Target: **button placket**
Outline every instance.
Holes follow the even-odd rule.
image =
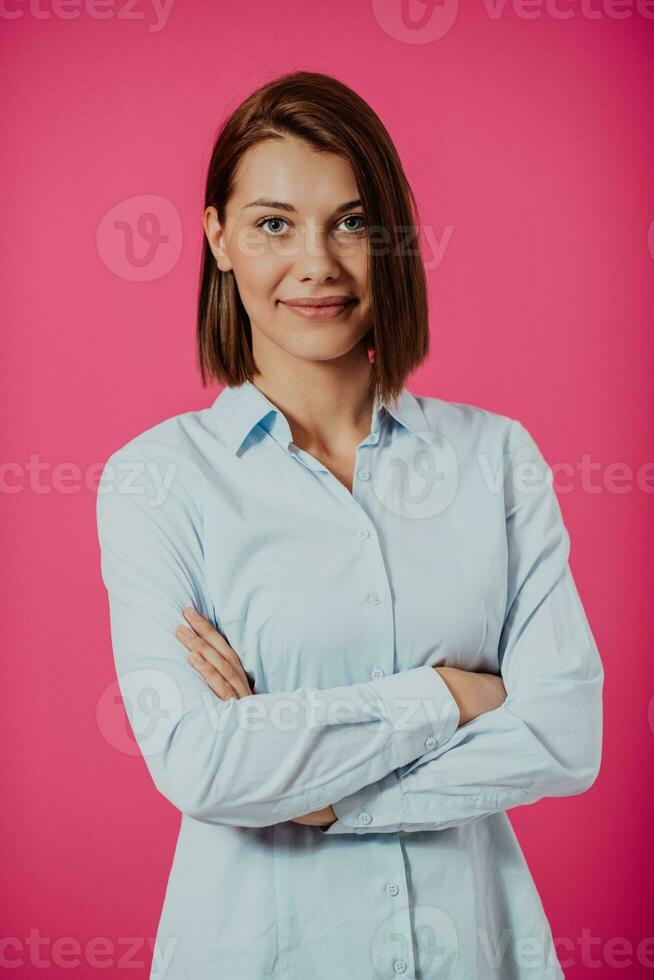
[[[380,946],[378,950],[378,968],[384,971],[381,975],[390,976],[399,975],[414,980],[416,968],[410,906],[407,902],[409,888],[401,838],[399,833],[385,835],[384,840],[386,846],[385,877],[380,883],[384,912],[382,912],[383,921],[384,947]]]
[[[366,600],[369,604],[377,607],[381,606],[384,601],[384,597],[381,592],[374,590],[367,594]],[[386,672],[382,666],[375,664],[370,672],[370,678],[375,681],[387,675]],[[365,527],[359,527],[356,532],[359,540],[363,541],[371,538],[372,533],[370,529]],[[365,482],[370,477],[370,472],[366,467],[355,471]],[[387,577],[385,565],[378,546],[376,550],[377,552],[375,559],[378,562],[381,557],[381,566],[382,574]],[[366,475],[361,476],[362,472]]]
[[[385,642],[379,647],[376,657],[383,653],[387,671],[379,662],[374,664],[370,670],[370,676],[373,681],[385,677],[388,670],[393,671],[394,648],[387,645],[388,637],[394,637],[392,602],[386,601],[386,596],[390,596],[390,585],[381,549],[378,544],[376,558],[381,575],[377,581],[386,583],[383,592],[376,589],[371,590],[366,597],[366,601],[377,610],[374,614],[376,628],[384,629],[384,623],[388,622],[388,630],[383,633]],[[409,910],[396,907],[401,923],[399,934],[407,937],[398,950],[396,937],[389,943],[387,964],[393,975],[412,977],[415,966],[413,962],[411,934],[411,922]],[[386,871],[397,876],[406,874],[401,844],[398,835],[392,835],[396,838],[393,847],[388,852],[389,866]],[[362,808],[357,817],[355,833],[360,834],[374,832],[375,824],[373,814]],[[397,881],[389,880],[384,887],[384,893],[389,902],[402,893],[406,895],[406,886],[402,889]],[[370,468],[362,467],[355,470],[356,476],[364,485],[371,480]],[[362,542],[370,538],[371,534],[369,528],[361,527],[357,530],[357,537]],[[387,837],[387,846],[392,842]]]

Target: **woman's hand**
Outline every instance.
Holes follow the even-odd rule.
[[[253,694],[248,678],[237,655],[219,631],[215,629],[207,619],[191,607],[187,607],[184,611],[184,617],[192,628],[182,625],[177,627],[175,636],[190,650],[187,660],[199,672],[213,692],[222,699],[239,699]]]
[[[447,685],[459,708],[460,716],[460,726],[465,724],[482,713],[498,708],[506,698],[507,693],[501,676],[489,673],[468,671],[464,669],[444,666],[434,667]]]
[[[331,825],[337,818],[337,817],[331,805],[327,807],[292,819],[291,822],[295,822],[306,825],[315,826]]]

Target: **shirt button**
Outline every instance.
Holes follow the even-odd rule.
[[[399,886],[396,884],[388,884],[385,889],[386,893],[391,896],[396,896],[399,892]]]
[[[394,960],[393,967],[395,973],[401,974],[405,972],[407,968],[406,962],[402,959]]]
[[[385,675],[385,671],[379,666],[375,666],[371,672],[371,679],[380,679]]]
[[[379,605],[382,601],[382,596],[377,592],[373,592],[369,594],[369,601],[374,605]]]
[[[432,735],[430,735],[425,738],[424,745],[427,750],[431,750],[436,747],[437,743],[436,738]]]
[[[369,825],[372,821],[372,817],[370,813],[364,811],[359,814],[358,818],[358,822],[363,825]]]
[[[360,540],[364,540],[368,538],[370,534],[369,530],[365,529],[366,528],[362,528],[358,530],[358,537]]]
[[[360,480],[365,482],[369,480],[371,475],[369,470],[364,468],[359,470],[357,475]]]

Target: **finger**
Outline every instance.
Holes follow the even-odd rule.
[[[218,673],[235,692],[237,697],[245,697],[251,694],[247,680],[224,658],[210,644],[188,627],[178,626],[175,633],[188,650],[194,653],[204,660],[214,671]]]
[[[240,660],[225,638],[206,617],[196,611],[192,606],[184,608],[184,617],[195,632],[199,636],[219,653],[234,669],[241,678],[242,682],[250,693],[249,684]]]
[[[212,691],[223,700],[227,700],[231,698],[239,699],[239,695],[234,690],[218,671],[202,657],[198,654],[192,652],[188,654],[188,659],[191,664],[203,678]]]
[[[216,650],[229,659],[230,652],[234,657],[236,656],[224,637],[209,621],[209,620],[191,606],[183,609],[184,618],[197,634],[213,646]]]

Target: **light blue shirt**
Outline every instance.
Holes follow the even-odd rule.
[[[314,456],[295,446],[287,418],[253,383],[223,389],[210,407],[171,417],[125,443],[107,459],[98,491],[97,516],[116,670],[126,710],[153,782],[183,815],[153,953],[151,980],[393,980],[502,980],[562,978],[546,914],[506,811],[541,799],[583,793],[596,780],[601,759],[603,667],[568,564],[569,541],[547,464],[529,431],[514,419],[482,408],[403,392],[394,404],[374,403],[369,435],[357,445],[352,493]],[[187,650],[174,633],[191,604],[226,636],[253,684],[254,696],[221,701],[187,660]],[[503,705],[462,725],[456,702],[434,664],[500,674],[508,693]],[[292,818],[333,804],[338,820],[326,830],[292,822]]]

